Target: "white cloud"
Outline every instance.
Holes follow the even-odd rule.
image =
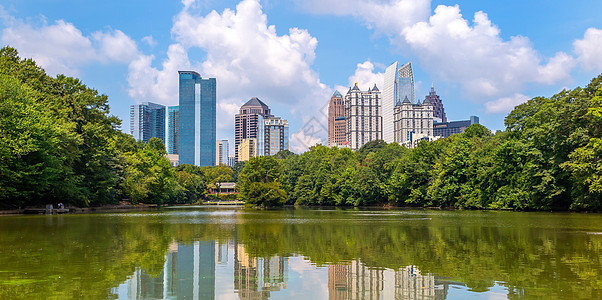
[[[128,82],[129,86],[128,95],[138,102],[149,101],[167,105],[177,105],[178,101],[178,70],[190,70],[191,66],[186,49],[181,44],[173,44],[169,46],[167,53],[167,58],[163,61],[161,71],[151,66],[155,56],[149,56],[141,55],[129,65]]]
[[[494,101],[490,101],[485,103],[486,109],[486,113],[490,114],[507,113],[511,111],[516,106],[526,102],[531,98],[527,96],[519,93],[517,93],[509,97],[505,97],[498,99]]]
[[[594,28],[588,28],[585,33],[583,39],[577,40],[573,44],[575,53],[578,55],[578,58],[584,68],[588,70],[592,70],[595,69],[599,71],[602,70],[602,30]]]
[[[258,97],[272,108],[272,113],[280,117],[287,113],[281,109],[287,109],[295,120],[309,119],[318,113],[315,108],[320,107],[328,101],[331,91],[327,86],[321,83],[318,74],[310,67],[315,58],[315,51],[318,41],[306,29],[290,28],[288,34],[278,35],[274,26],[268,24],[267,18],[257,0],[243,0],[237,5],[235,10],[227,9],[220,13],[213,11],[205,15],[195,11],[195,1],[184,1],[184,8],[174,19],[172,30],[176,43],[170,46],[167,57],[159,68],[153,66],[154,56],[141,56],[130,65],[128,79],[130,96],[138,101],[153,101],[168,105],[176,105],[178,100],[178,82],[177,71],[185,69],[198,71],[204,78],[216,77],[217,81],[217,119],[218,137],[230,137],[234,131],[234,115],[242,104],[252,97]],[[189,51],[194,48],[201,49],[205,53],[204,57],[188,57]],[[297,150],[304,149],[299,142]]]
[[[140,55],[135,42],[128,36],[119,30],[110,33],[98,32],[93,33],[93,38],[97,40],[100,44],[99,50],[100,54],[110,60],[124,63],[128,63],[136,59]]]
[[[147,44],[151,47],[153,47],[157,45],[157,41],[151,36],[153,35],[149,35],[142,38],[142,41]]]
[[[43,17],[38,20],[40,25],[36,26],[11,16],[3,10],[0,10],[0,16],[4,21],[5,27],[0,34],[0,41],[4,44],[17,48],[21,57],[32,58],[52,76],[60,73],[72,76],[78,76],[80,67],[95,62],[105,63],[110,62],[129,63],[141,56],[134,41],[120,30],[116,30],[104,32],[98,31],[86,36],[76,27],[71,23],[62,20],[58,20],[49,25]]]
[[[575,65],[575,59],[568,54],[560,52],[550,58],[545,58],[536,51],[527,37],[515,36],[505,41],[500,35],[500,29],[490,21],[486,13],[480,11],[475,13],[471,22],[462,16],[459,5],[452,6],[438,5],[431,16],[431,0],[425,0],[356,0],[348,1],[326,0],[308,0],[301,5],[313,13],[328,13],[336,15],[351,15],[366,23],[368,27],[388,35],[392,44],[411,51],[419,60],[420,67],[436,74],[444,81],[458,83],[466,95],[473,100],[478,101],[500,97],[510,96],[523,89],[525,84],[531,83],[546,84],[555,84],[570,81],[570,73]]]
[[[22,57],[31,57],[40,65],[45,68],[48,73],[53,74],[64,73],[70,75],[78,75],[77,69],[80,65],[97,59],[97,53],[92,44],[90,39],[83,36],[81,31],[72,24],[61,20],[52,25],[44,24],[40,27],[36,28],[19,20],[15,20],[11,26],[5,28],[2,32],[0,40],[5,44],[9,45],[17,49]]]
[[[378,72],[374,72],[375,66],[372,62],[366,61],[362,63],[358,63],[354,74],[349,77],[349,86],[353,86],[356,82],[361,90],[366,90],[369,88],[373,88],[375,83],[379,89],[382,89],[382,85],[384,84],[384,73]]]

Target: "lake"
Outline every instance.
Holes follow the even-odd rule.
[[[59,215],[15,216],[0,217],[0,299],[63,299],[67,298],[112,299],[442,299],[572,298],[597,299],[602,298],[602,214],[487,211],[328,209],[293,208],[274,210],[260,210],[237,207],[173,207],[154,211]]]

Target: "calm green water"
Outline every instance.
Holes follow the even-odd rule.
[[[598,299],[602,297],[602,214],[489,212],[477,211],[288,209],[263,211],[238,208],[198,207],[194,208],[169,208],[161,211],[48,216],[0,216],[0,299],[56,299],[75,298],[98,299],[110,298],[131,299],[439,299],[573,298]]]

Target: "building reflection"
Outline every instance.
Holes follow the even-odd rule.
[[[402,268],[396,271],[390,270],[374,269],[366,267],[360,260],[355,260],[348,263],[332,264],[328,266],[328,283],[329,299],[333,300],[374,299],[445,299],[447,295],[448,284],[444,282],[440,282],[431,274],[424,275],[414,266],[410,266]]]
[[[220,245],[212,241],[203,241],[201,242],[195,242],[189,245],[181,245],[174,243],[170,245],[164,266],[158,275],[148,270],[138,269],[133,275],[127,283],[127,299],[215,299],[215,265],[218,260],[216,253],[220,249]]]
[[[251,257],[243,244],[235,244],[234,267],[234,288],[240,299],[268,299],[271,292],[286,288],[288,276],[288,257],[273,256],[269,257]]]

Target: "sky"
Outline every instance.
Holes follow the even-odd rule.
[[[298,153],[317,143],[327,143],[327,103],[336,88],[344,95],[355,82],[363,91],[375,85],[382,87],[384,69],[394,62],[412,62],[415,80],[416,100],[423,100],[433,85],[441,99],[449,120],[463,120],[472,115],[479,116],[481,124],[492,130],[503,130],[505,116],[517,105],[537,96],[550,96],[562,90],[586,85],[602,71],[602,1],[542,1],[458,0],[454,1],[416,0],[255,0],[230,1],[164,0],[93,1],[71,0],[1,0],[0,5],[0,44],[15,47],[23,58],[32,58],[51,75],[63,74],[79,78],[88,86],[108,95],[111,113],[123,120],[122,131],[129,132],[129,106],[148,101],[170,106],[178,103],[178,70],[198,71],[203,78],[217,78],[217,139],[229,139],[232,154],[234,141],[234,117],[240,106],[253,97],[257,97],[270,106],[273,114],[289,120],[291,150]]]

